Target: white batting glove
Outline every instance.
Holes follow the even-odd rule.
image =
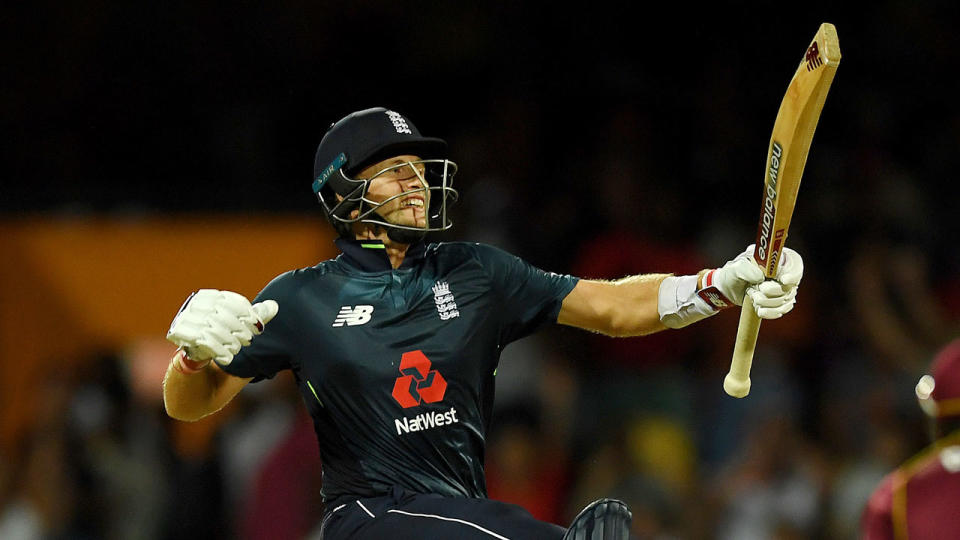
[[[742,305],[744,296],[749,294],[757,315],[764,319],[775,319],[781,317],[792,309],[794,304],[798,285],[803,275],[803,263],[799,253],[784,246],[778,265],[777,277],[772,280],[766,280],[762,269],[753,259],[754,244],[750,244],[743,252],[720,268],[706,273],[703,277],[703,288],[697,293],[719,309],[727,307],[731,304]]]
[[[775,279],[765,281],[755,286],[749,287],[746,292],[750,295],[755,310],[758,316],[764,319],[777,319],[792,310],[795,304],[798,287],[803,275],[803,261],[801,256],[794,250],[784,247],[778,263],[777,275]]]
[[[698,294],[712,304],[715,308],[720,309],[734,305],[741,306],[748,287],[761,283],[765,278],[763,271],[752,258],[753,246],[751,245],[743,252],[720,268],[707,271],[702,278],[702,287]]]
[[[268,300],[253,305],[243,296],[234,292],[211,289],[201,289],[188,298],[174,319],[165,338],[182,348],[193,362],[208,363],[211,359],[224,366],[228,365],[243,346],[249,345],[252,338],[262,332],[264,326],[277,314],[279,307],[276,301]]]

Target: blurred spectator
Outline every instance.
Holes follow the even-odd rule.
[[[312,422],[305,410],[299,410],[284,437],[279,441],[257,469],[249,495],[241,506],[242,510],[236,517],[239,524],[239,538],[247,540],[297,540],[306,538],[311,529],[318,528],[323,514],[322,499],[320,495],[321,481],[320,459]]]
[[[81,484],[83,503],[78,509],[90,536],[108,539],[157,539],[165,526],[164,521],[170,496],[168,440],[158,403],[143,400],[131,390],[123,359],[116,354],[103,354],[92,359],[73,392],[69,417],[74,445],[74,457],[84,480]]]
[[[689,239],[681,241],[677,230],[682,228],[682,212],[673,192],[648,176],[642,161],[626,155],[600,154],[590,172],[596,189],[591,191],[594,212],[589,223],[600,229],[583,243],[572,265],[572,274],[591,279],[617,279],[625,276],[660,271],[667,267],[678,275],[695,274],[708,264]],[[692,349],[694,341],[689,334],[696,333],[697,327],[692,327],[683,332],[663,332],[648,336],[613,340],[599,338],[591,341],[591,348],[595,354],[593,362],[606,367],[627,368],[670,366]],[[624,153],[632,150],[632,157],[638,150],[623,148]]]
[[[684,426],[667,417],[661,416],[642,416],[626,426],[626,442],[630,452],[630,461],[634,470],[656,481],[673,500],[680,500],[690,495],[694,490],[698,476],[696,451],[692,436]]]
[[[486,466],[487,487],[490,498],[523,506],[537,519],[562,525],[566,524],[564,503],[568,482],[569,457],[562,441],[551,441],[542,430],[536,406],[501,410],[493,421],[496,426],[496,434],[492,439]]]
[[[628,504],[633,515],[631,533],[640,539],[661,539],[677,537],[682,531],[694,530],[694,524],[684,522],[695,514],[696,505],[685,507],[681,504],[688,501],[677,490],[685,482],[684,473],[676,474],[678,469],[682,470],[686,466],[675,467],[679,463],[683,463],[694,457],[685,453],[690,447],[674,435],[681,433],[672,422],[643,420],[634,426],[626,427],[594,445],[590,453],[578,462],[578,473],[567,500],[567,513],[571,516],[588,501],[602,494],[621,499]],[[661,442],[649,439],[658,435],[667,435]],[[659,465],[666,465],[668,471],[656,470]]]
[[[820,518],[825,478],[824,464],[818,450],[807,441],[788,418],[769,417],[757,425],[747,440],[742,455],[728,466],[712,483],[719,494],[723,517],[718,524],[717,538],[747,540],[773,538],[809,538],[819,534]]]
[[[226,517],[224,480],[221,463],[215,450],[214,442],[206,433],[207,429],[197,424],[189,424],[170,420],[169,425],[173,438],[173,448],[172,463],[167,472],[172,488],[163,522],[164,527],[160,538],[176,538],[199,537],[211,539],[226,539],[234,536],[233,529]]]
[[[698,536],[696,526],[704,524],[695,509],[699,505],[693,504],[698,491],[699,472],[697,468],[697,456],[693,438],[687,427],[666,416],[642,416],[631,422],[626,428],[626,444],[630,451],[631,474],[621,479],[612,489],[614,496],[622,497],[629,505],[634,514],[633,533],[640,538],[654,538],[693,537]]]
[[[574,421],[580,390],[576,375],[558,340],[557,329],[548,329],[542,333],[522,339],[505,348],[496,371],[496,399],[490,430],[490,452],[486,460],[487,487],[490,498],[521,505],[538,519],[562,525],[568,522],[565,504],[569,484],[572,436],[575,428]]]
[[[636,148],[628,148],[622,139],[616,147],[623,154],[614,156],[612,152],[598,154],[590,171],[596,189],[587,191],[593,198],[589,201],[592,214],[588,223],[598,231],[582,244],[572,265],[572,273],[585,278],[613,279],[670,268],[678,274],[695,274],[708,265],[692,244],[678,240],[679,214],[666,210],[676,200],[672,191],[649,178]],[[595,335],[581,335],[582,347],[575,354],[583,385],[577,435],[581,445],[601,437],[604,431],[614,430],[640,412],[668,414],[687,422],[693,422],[691,379],[683,363],[696,356],[705,331],[701,324],[679,332],[667,331],[647,336],[613,340]],[[611,127],[610,139],[616,140],[621,132]],[[637,145],[643,137],[636,136]]]
[[[274,378],[249,387],[250,392],[239,394],[234,407],[234,414],[226,421],[221,429],[218,442],[224,469],[224,477],[228,506],[231,510],[231,518],[237,522],[247,516],[247,507],[254,496],[258,477],[265,463],[283,441],[295,430],[299,404],[295,401],[298,397],[293,386],[293,400],[290,396],[291,392],[289,374],[281,374]]]
[[[0,538],[37,539],[70,536],[75,530],[79,503],[77,486],[78,482],[71,464],[66,423],[70,393],[70,378],[64,374],[55,374],[38,390],[41,394],[37,401],[39,407],[21,459],[13,463],[7,474],[10,481],[10,487],[2,501],[4,506],[0,508]]]
[[[903,431],[898,423],[888,421],[885,425],[870,431],[869,440],[862,453],[844,456],[831,480],[830,490],[826,507],[827,513],[825,525],[826,536],[830,538],[858,538],[863,510],[873,490],[891,468],[895,467],[908,456],[907,442],[912,434]]]
[[[852,256],[847,267],[847,282],[850,288],[854,320],[859,324],[873,355],[891,367],[911,375],[921,372],[925,362],[941,343],[957,331],[957,321],[950,321],[940,300],[940,290],[950,282],[931,273],[933,239],[936,233],[934,225],[929,219],[929,206],[919,190],[915,179],[888,173],[881,177],[867,196],[863,214],[865,233],[851,249]]]
[[[235,524],[236,537],[244,539],[296,540],[306,537],[322,517],[320,459],[312,422],[304,409],[290,373],[285,372],[272,379],[253,386],[238,397],[238,410],[223,428],[219,441],[221,454],[226,470],[225,479],[227,488],[231,522]]]

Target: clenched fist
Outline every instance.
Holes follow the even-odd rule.
[[[276,301],[268,300],[253,305],[243,296],[234,292],[211,289],[201,289],[188,298],[174,319],[165,338],[183,348],[191,360],[198,362],[207,362],[212,359],[221,365],[228,365],[241,347],[249,345],[253,337],[261,333],[264,326],[277,314],[279,307]]]
[[[776,277],[771,280],[766,280],[763,271],[753,258],[754,245],[750,244],[746,250],[720,268],[706,273],[703,278],[703,288],[714,287],[733,304],[742,305],[745,295],[750,295],[754,309],[759,317],[765,319],[776,319],[791,311],[796,301],[797,289],[803,274],[803,262],[801,256],[794,250],[784,247],[778,265]]]

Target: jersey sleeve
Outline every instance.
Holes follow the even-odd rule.
[[[890,540],[894,539],[892,519],[892,496],[893,474],[886,477],[872,494],[864,509],[861,519],[861,538],[868,540]]]
[[[556,322],[563,301],[578,282],[578,278],[544,271],[511,254],[497,248],[482,244],[475,244],[479,260],[490,279],[492,291],[496,296],[502,309],[497,310],[501,317],[501,346],[531,334],[543,325]]]
[[[245,378],[254,378],[253,382],[274,377],[278,372],[291,367],[291,356],[289,351],[290,337],[290,315],[293,310],[289,300],[293,296],[285,293],[289,286],[289,276],[285,274],[276,278],[261,291],[253,300],[253,304],[269,299],[275,300],[279,307],[276,317],[264,326],[263,333],[253,338],[248,346],[243,347],[228,366],[220,366],[223,371],[235,376]]]

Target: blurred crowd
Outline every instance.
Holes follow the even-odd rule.
[[[623,498],[634,511],[634,532],[641,538],[854,538],[865,500],[884,474],[928,442],[911,388],[936,350],[958,333],[960,283],[948,260],[932,257],[936,224],[916,180],[890,162],[873,163],[876,186],[859,205],[860,190],[841,190],[814,170],[806,183],[818,195],[804,198],[789,243],[805,257],[807,271],[795,311],[782,320],[764,323],[753,369],[753,391],[741,401],[724,395],[721,389],[738,317],[729,311],[692,327],[645,337],[615,340],[557,326],[506,348],[498,373],[497,402],[488,445],[487,468],[490,497],[520,503],[540,518],[565,525],[584,504],[603,495]],[[76,373],[53,373],[41,391],[45,406],[14,460],[3,460],[0,470],[0,538],[315,538],[322,511],[320,465],[312,428],[288,376],[250,386],[207,430],[166,418],[157,394],[140,395],[132,381],[136,357],[116,352],[89,358]],[[703,203],[650,173],[652,157],[639,151],[648,122],[631,107],[612,111],[594,149],[583,149],[583,163],[562,152],[552,167],[554,183],[526,181],[540,170],[522,158],[534,133],[512,129],[508,117],[483,125],[494,133],[456,133],[463,197],[458,228],[447,236],[488,242],[519,253],[540,266],[590,278],[613,278],[644,271],[689,273],[725,262],[749,242],[751,220],[717,215],[693,232],[683,221]],[[820,146],[834,169],[852,168],[858,154]],[[803,218],[830,204],[849,210],[844,221]],[[496,163],[518,164],[502,171]]]
[[[954,91],[934,82],[908,108],[898,105],[907,80],[869,86],[842,66],[812,148],[788,243],[804,257],[806,271],[795,311],[780,321],[764,322],[754,362],[752,393],[741,401],[722,392],[738,317],[729,311],[689,328],[646,337],[615,340],[557,326],[505,349],[486,458],[490,497],[521,504],[542,519],[565,525],[587,502],[602,496],[620,497],[630,504],[637,537],[738,539],[855,538],[863,506],[883,475],[930,442],[912,388],[937,350],[960,334],[960,251],[954,245],[957,183],[950,181],[960,143],[960,113],[937,109]],[[707,66],[687,80],[677,75],[660,80],[615,54],[585,66],[593,85],[571,80],[544,81],[542,73],[482,87],[485,94],[462,118],[446,118],[446,109],[407,96],[390,102],[327,104],[295,148],[284,145],[279,133],[295,114],[290,103],[252,107],[256,88],[233,95],[236,116],[216,117],[199,110],[204,129],[231,134],[214,142],[197,197],[185,201],[172,190],[151,201],[117,198],[116,184],[79,186],[53,169],[73,166],[92,174],[95,156],[61,153],[42,165],[64,197],[32,195],[19,185],[2,208],[19,211],[17,197],[42,211],[195,211],[204,196],[236,211],[311,211],[308,171],[323,126],[353,109],[384,104],[408,114],[425,134],[445,137],[460,168],[454,229],[436,239],[482,241],[502,247],[545,269],[590,278],[616,278],[643,272],[692,273],[730,260],[755,238],[763,149],[786,76],[758,113],[745,62],[719,51],[697,58]],[[250,386],[206,430],[166,418],[157,396],[141,397],[131,382],[133,358],[117,350],[85,359],[77,372],[52,374],[40,391],[45,408],[14,455],[0,459],[0,538],[210,538],[316,538],[322,510],[320,464],[311,426],[289,376]],[[927,16],[905,17],[891,40],[910,41],[920,79],[937,80],[937,69],[960,49],[939,42],[949,23]],[[844,56],[844,62],[880,65],[905,55],[878,29],[857,34],[877,53],[872,60]],[[47,136],[67,148],[82,147],[83,134],[56,125]],[[491,43],[469,33],[447,55],[469,55]],[[144,161],[173,177],[181,166],[142,155]],[[884,3],[871,17],[906,15]],[[271,76],[292,84],[282,61]],[[922,137],[908,137],[901,129],[923,128]],[[271,163],[283,160],[285,169],[274,174]],[[531,41],[529,56],[546,53]],[[570,100],[591,104],[567,111]],[[223,56],[221,74],[234,63]],[[395,60],[412,65],[416,54]],[[381,96],[362,90],[364,100]]]

